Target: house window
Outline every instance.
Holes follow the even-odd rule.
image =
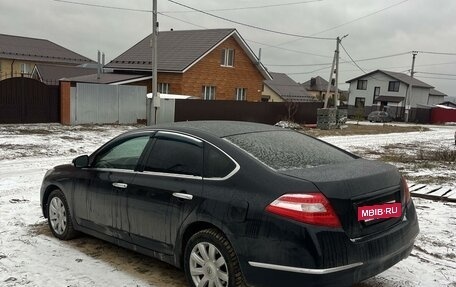
[[[399,91],[400,83],[399,81],[389,81],[388,91],[394,92],[398,92]]]
[[[169,92],[169,85],[170,87],[169,83],[158,83],[158,92],[164,94],[168,94]]]
[[[355,107],[358,108],[364,108],[365,106],[365,98],[360,97],[356,97],[355,100]]]
[[[246,88],[236,88],[236,100],[239,101],[246,101]]]
[[[224,66],[229,67],[233,67],[234,65],[234,49],[224,49],[222,50],[221,61],[221,65]]]
[[[204,101],[205,100],[215,100],[215,86],[203,86],[202,93]]]
[[[28,66],[29,65],[25,63],[21,63],[21,73],[23,74],[27,74],[29,71]]]
[[[357,83],[357,89],[360,90],[366,90],[367,88],[367,80],[358,80]]]

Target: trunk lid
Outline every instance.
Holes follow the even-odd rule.
[[[380,219],[369,221],[358,221],[358,207],[375,205],[394,202],[400,203],[402,200],[401,177],[396,167],[381,162],[362,159],[357,159],[352,161],[337,164],[320,166],[313,168],[278,171],[282,174],[312,182],[315,184],[319,191],[323,193],[329,201],[339,217],[342,226],[349,237],[353,239],[381,231],[388,227],[393,225],[403,218],[404,205],[402,205],[402,216],[398,218]]]

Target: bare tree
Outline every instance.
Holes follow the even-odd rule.
[[[291,99],[284,102],[287,110],[287,118],[286,120],[290,122],[294,122],[294,117],[298,111],[299,107],[299,104]]]

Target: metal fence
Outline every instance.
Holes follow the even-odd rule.
[[[0,123],[38,123],[59,122],[60,118],[60,103],[59,90],[58,86],[48,86],[34,79],[23,77],[16,77],[0,81]]]
[[[75,87],[71,88],[70,92],[71,100],[70,107],[71,105],[70,116],[71,124],[133,124],[146,119],[146,87],[134,86],[91,84],[78,83]]]
[[[317,121],[317,109],[323,107],[323,102],[282,102],[278,103],[258,102],[232,101],[216,101],[194,100],[175,100],[174,121],[207,120],[232,120],[256,122],[270,124],[274,124],[282,120],[289,120],[303,124],[315,124]]]

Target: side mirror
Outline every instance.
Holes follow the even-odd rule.
[[[85,168],[89,166],[89,156],[87,155],[81,155],[83,156],[79,156],[74,159],[73,160],[72,162],[75,167],[80,168]]]

